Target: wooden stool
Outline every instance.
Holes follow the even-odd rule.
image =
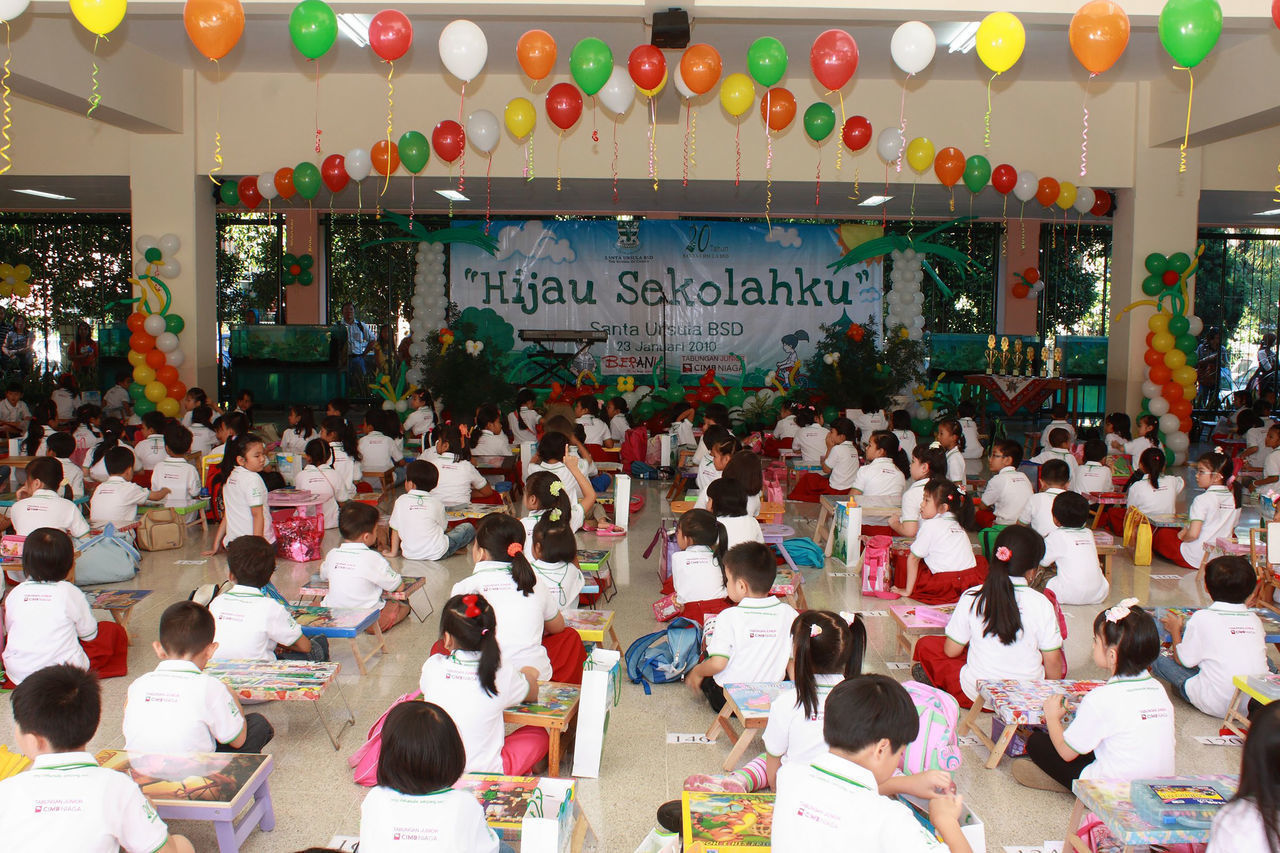
[[[897,646],[910,657],[913,653],[915,641],[921,636],[934,635],[941,635],[945,633],[946,621],[939,622],[934,619],[920,617],[920,611],[938,613],[947,620],[955,608],[955,604],[938,606],[912,605],[889,605],[890,613],[897,627]]]
[[[151,594],[152,590],[134,590],[112,589],[110,590],[84,590],[91,609],[99,609],[107,611],[118,625],[123,629],[130,644],[134,641],[129,629],[129,622],[133,607]]]
[[[1233,681],[1235,690],[1226,715],[1223,721],[1223,726],[1242,738],[1246,736],[1249,728],[1249,720],[1246,714],[1241,712],[1240,707],[1248,699],[1253,699],[1265,706],[1280,698],[1280,675],[1268,674],[1260,676],[1234,676]]]
[[[548,775],[558,777],[561,754],[561,733],[566,730],[575,719],[578,711],[581,690],[579,686],[554,682],[540,682],[537,700],[531,703],[522,703],[504,711],[504,723],[517,726],[529,725],[547,729],[549,734]]]
[[[783,690],[790,686],[789,682],[730,683],[723,686],[726,702],[706,733],[708,739],[714,743],[722,729],[735,744],[721,767],[726,771],[733,770],[758,733],[766,727],[770,704]],[[742,732],[737,731],[730,719],[736,716],[742,726]]]

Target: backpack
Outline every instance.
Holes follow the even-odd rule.
[[[621,462],[624,470],[628,470],[633,462],[645,462],[647,458],[648,430],[641,426],[628,429],[625,433],[620,449]]]
[[[181,548],[185,542],[185,525],[183,520],[173,509],[162,508],[150,510],[142,518],[136,533],[137,545],[141,550],[152,551],[160,551]]]
[[[641,683],[646,694],[650,693],[650,685],[680,681],[699,661],[702,638],[702,628],[696,623],[684,617],[676,617],[662,630],[651,633],[636,640],[628,648],[624,657],[627,675],[631,683]]]
[[[416,689],[397,698],[369,729],[366,742],[348,758],[348,764],[352,768],[354,781],[359,785],[370,787],[377,785],[377,767],[380,755],[383,728],[390,711],[400,704],[423,699],[423,693]]]
[[[78,552],[75,563],[75,582],[79,587],[107,583],[115,583],[130,580],[136,575],[141,556],[128,539],[116,532],[113,524],[107,524],[101,534],[81,540],[76,546]]]
[[[785,540],[780,547],[786,548],[792,559],[799,566],[822,568],[825,564],[825,555],[823,551],[811,537],[794,537]]]
[[[962,760],[956,733],[959,722],[959,708],[957,700],[949,694],[934,687],[910,680],[902,683],[910,695],[919,715],[919,732],[914,741],[906,746],[901,763],[903,773],[914,774],[933,769],[951,771],[959,769]]]

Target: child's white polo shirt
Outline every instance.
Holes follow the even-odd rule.
[[[170,490],[163,500],[166,507],[185,507],[200,495],[202,485],[198,470],[183,458],[168,456],[155,466],[152,472],[151,483],[151,491],[157,491],[165,487]]]
[[[252,507],[261,507],[264,515],[263,537],[269,542],[275,542],[276,537],[269,508],[267,504],[267,490],[260,475],[238,465],[232,470],[223,487],[224,518],[226,524],[224,542],[228,545],[237,537],[254,534]]]
[[[440,499],[446,507],[470,503],[473,489],[482,489],[489,484],[469,460],[457,460],[453,453],[431,455],[427,460],[436,466],[438,473],[438,483],[431,493]],[[571,488],[576,489],[576,481]]]
[[[1071,489],[1082,494],[1092,494],[1109,492],[1113,490],[1113,480],[1111,469],[1102,463],[1089,461],[1084,463],[1077,468],[1071,484]]]
[[[1092,530],[1081,528],[1065,528],[1055,527],[1045,538],[1045,555],[1041,562],[1042,567],[1056,563],[1057,575],[1048,582],[1048,588],[1052,590],[1061,605],[1088,605],[1101,603],[1109,595],[1109,584],[1100,567],[1096,544]]]
[[[1041,433],[1041,446],[1043,450],[1047,450],[1051,449],[1050,440],[1050,435],[1053,430],[1058,429],[1064,429],[1068,434],[1067,446],[1069,447],[1076,442],[1076,431],[1073,425],[1066,421],[1054,419],[1048,425],[1044,427]]]
[[[962,435],[965,441],[965,448],[962,455],[966,459],[980,459],[984,451],[976,421],[972,418],[965,417],[959,419]]]
[[[1017,522],[1031,526],[1037,533],[1044,537],[1057,528],[1052,515],[1052,506],[1055,498],[1065,491],[1060,488],[1048,488],[1032,495]]]
[[[497,853],[499,846],[498,838],[486,822],[483,810],[471,792],[450,788],[424,795],[410,795],[380,786],[371,789],[363,801],[361,812],[360,850],[366,853],[396,853],[400,851],[470,851],[474,853]]]
[[[906,478],[892,460],[886,457],[879,457],[857,470],[852,482],[852,487],[858,490],[865,499],[873,499],[877,506],[897,504],[906,488]],[[835,485],[835,475],[833,470],[832,484]]]
[[[1198,567],[1202,561],[1206,544],[1215,541],[1219,538],[1230,538],[1238,513],[1233,494],[1226,486],[1214,485],[1191,501],[1189,512],[1189,521],[1202,521],[1200,535],[1194,540],[1181,543],[1181,554],[1189,565]]]
[[[62,466],[63,484],[70,487],[73,498],[82,497],[85,492],[84,476],[83,469],[77,465],[69,458],[56,457]]]
[[[1149,516],[1175,514],[1177,500],[1184,487],[1183,478],[1166,474],[1160,477],[1158,486],[1153,486],[1150,477],[1144,475],[1142,479],[1135,482],[1129,487],[1127,497],[1127,506],[1135,508]]]
[[[91,640],[96,637],[98,628],[83,592],[68,581],[47,582],[25,581],[14,588],[5,599],[6,643],[3,654],[6,673],[13,682],[19,683],[33,673],[48,666],[67,663],[88,670],[90,660],[80,644],[80,639]]]
[[[967,482],[965,457],[957,446],[946,451],[947,479],[959,487],[963,491],[967,491]]]
[[[435,420],[434,410],[429,406],[424,405],[410,413],[405,420],[403,428],[406,435],[421,439],[429,433],[434,428]]]
[[[1042,465],[1047,461],[1056,460],[1062,461],[1067,465],[1071,479],[1074,479],[1079,468],[1079,464],[1074,455],[1069,449],[1057,448],[1047,448],[1029,461]]]
[[[99,485],[90,499],[90,517],[93,524],[99,526],[111,523],[117,526],[134,523],[137,519],[138,507],[147,500],[149,493],[147,489],[117,475],[113,475],[105,482]]]
[[[996,518],[996,523],[1006,525],[1016,523],[1034,494],[1034,490],[1030,481],[1023,473],[1012,467],[1005,467],[991,477],[981,497],[982,502],[991,508]]]
[[[583,573],[578,566],[570,562],[549,563],[534,559],[531,563],[541,583],[546,587],[548,594],[553,600],[561,612],[577,609],[579,597],[585,584]]]
[[[811,424],[799,429],[793,440],[793,448],[799,451],[804,462],[819,463],[827,452],[826,439],[829,429],[821,424]]]
[[[1213,821],[1206,853],[1238,853],[1238,851],[1253,850],[1264,851],[1268,849],[1267,831],[1256,803],[1252,799],[1234,800],[1219,809]]]
[[[701,493],[699,500],[704,505],[695,508],[705,508],[705,500],[706,490],[709,485],[722,477],[723,472],[715,466],[713,458],[709,455],[700,463],[695,482]]]
[[[828,480],[830,487],[837,490],[846,491],[855,485],[860,466],[858,451],[851,441],[845,441],[832,447],[826,454],[823,463],[830,472]]]
[[[774,437],[780,440],[793,439],[797,434],[800,428],[796,424],[796,420],[794,415],[789,415],[779,419],[776,423],[772,433]]]
[[[375,430],[360,438],[358,442],[358,448],[362,458],[362,467],[364,471],[375,472],[387,471],[395,467],[397,463],[403,460],[403,453],[401,442]]]
[[[397,589],[403,580],[382,554],[359,542],[344,542],[326,554],[320,569],[321,577],[329,580],[329,590],[323,601],[323,606],[331,608],[368,610],[382,607],[382,592]]]
[[[185,660],[161,660],[154,671],[138,677],[129,687],[123,722],[126,749],[132,752],[177,754],[215,751],[217,744],[229,744],[237,738],[245,726],[244,718],[226,685],[215,677],[204,673],[195,663]]]
[[[546,650],[541,643],[545,622],[555,618],[560,611],[543,584],[537,583],[530,594],[526,595],[518,589],[510,571],[510,564],[493,561],[478,561],[472,574],[453,585],[450,596],[474,593],[484,596],[495,611],[497,618],[497,635],[503,662],[517,669],[529,666],[538,670],[540,680],[550,680],[551,666]]]
[[[977,697],[976,681],[999,679],[1034,680],[1045,678],[1042,654],[1062,648],[1062,639],[1055,611],[1046,596],[1028,586],[1025,578],[1013,577],[1012,581],[1022,624],[1022,628],[1011,645],[1004,645],[998,636],[985,634],[986,622],[976,609],[976,597],[982,587],[973,587],[961,595],[945,630],[946,637],[961,645],[968,646],[966,663],[960,673],[961,687],[970,699]]]
[[[764,536],[760,525],[757,519],[749,515],[741,516],[717,516],[717,522],[725,527],[727,539],[727,548],[746,542],[755,542],[764,544]]]
[[[906,805],[897,799],[881,796],[874,775],[869,769],[826,751],[809,763],[791,762],[778,771],[771,840],[773,853],[810,853],[817,850],[857,850],[861,853],[946,853],[948,847],[923,828]]]
[[[782,691],[771,703],[767,722],[763,735],[763,744],[769,755],[781,758],[784,764],[792,763],[807,764],[828,751],[823,732],[825,704],[832,689],[845,678],[840,674],[816,674],[814,678],[817,690],[817,711],[812,715],[806,715],[803,705],[799,703],[797,691],[793,688]]]
[[[10,511],[9,517],[17,534],[25,536],[42,527],[49,527],[63,531],[73,538],[78,538],[89,534],[89,525],[79,508],[74,503],[47,489],[41,489],[35,491],[30,497],[17,501]]]
[[[627,431],[632,428],[625,415],[620,413],[613,416],[609,422],[610,437],[616,442],[620,444],[625,440],[625,436]]]
[[[3,826],[7,850],[75,851],[79,853],[116,853],[121,849],[133,853],[150,853],[164,846],[169,840],[168,828],[128,774],[99,766],[87,751],[36,755],[30,769],[0,782],[0,822]]]
[[[1063,732],[1063,739],[1070,748],[1080,754],[1094,752],[1095,759],[1082,772],[1081,779],[1127,779],[1172,776],[1176,773],[1174,761],[1175,743],[1173,707],[1163,686],[1149,674],[1133,677],[1113,677],[1083,697],[1073,721]]]
[[[325,529],[337,528],[339,511],[338,498],[338,490],[344,488],[350,489],[350,484],[341,482],[336,471],[326,464],[322,469],[309,463],[296,475],[294,485],[299,491],[308,491],[321,501],[321,512],[324,518]]]
[[[459,731],[466,754],[465,772],[503,773],[502,749],[504,742],[503,710],[523,701],[528,693],[528,682],[520,671],[503,661],[495,675],[496,695],[488,695],[481,684],[479,674],[480,652],[458,650],[449,655],[432,655],[422,666],[419,686],[425,701],[437,704],[449,714]]]
[[[535,410],[527,407],[522,407],[517,411],[510,412],[507,417],[507,422],[516,444],[520,444],[537,441],[537,429],[542,417]]]
[[[475,445],[471,450],[472,456],[512,456],[511,444],[503,433],[494,433],[486,429],[481,431]]]
[[[715,558],[710,547],[699,545],[694,545],[687,549],[675,552],[671,559],[672,579],[678,602],[685,603],[695,601],[718,600],[726,598],[727,593],[721,565]]]
[[[238,584],[214,599],[208,606],[216,621],[215,641],[219,644],[213,658],[221,660],[275,660],[275,648],[277,644],[286,646],[293,645],[302,635],[302,629],[283,605],[257,588]]]
[[[1237,675],[1260,675],[1268,672],[1265,637],[1261,620],[1243,604],[1215,601],[1207,608],[1195,611],[1187,622],[1177,650],[1178,660],[1187,667],[1199,667],[1199,673],[1186,682],[1186,692],[1192,703],[1203,712],[1220,719],[1225,716],[1234,693],[1233,677]]]
[[[583,427],[585,435],[583,443],[587,445],[602,445],[610,436],[609,426],[602,420],[594,415],[586,414],[576,419],[576,423]]]
[[[798,614],[795,609],[774,596],[767,595],[761,598],[746,598],[719,614],[707,648],[707,657],[723,657],[728,659],[727,666],[713,677],[717,684],[738,683],[781,680],[784,676],[791,651],[790,627]]]
[[[923,500],[924,490],[928,479],[914,481],[907,487],[902,496],[900,516],[900,522],[906,522],[913,521],[920,522],[920,511]]]
[[[976,560],[968,535],[952,513],[947,512],[919,522],[918,532],[910,547],[910,553],[926,562],[931,572],[935,574],[963,571],[976,567]]]
[[[399,534],[402,552],[405,559],[422,560],[436,560],[442,558],[448,550],[449,544],[446,534],[447,521],[444,506],[438,497],[429,492],[413,489],[398,497],[393,507],[389,522],[390,528]]]
[[[168,456],[165,448],[163,435],[156,433],[141,440],[134,447],[137,470],[151,470]]]

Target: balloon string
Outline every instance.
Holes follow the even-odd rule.
[[[315,100],[315,153],[320,154],[322,150],[321,143],[321,136],[322,132],[319,125],[320,85],[320,66],[318,61],[314,60],[316,72],[315,77],[316,89]]]
[[[593,122],[592,137],[593,144],[599,142],[598,126],[597,124],[598,118],[598,109],[597,98],[593,94],[592,99],[592,118]]]
[[[1001,251],[1002,256],[1007,254],[1008,224],[1007,209],[1008,194],[1003,194],[1002,211]]]
[[[650,176],[653,181],[653,191],[657,192],[659,188],[658,169],[658,156],[656,144],[656,108],[653,96],[649,96],[649,104],[651,117],[649,138],[650,144]]]
[[[11,143],[9,130],[12,126],[10,96],[11,90],[8,82],[10,75],[10,65],[12,57],[10,46],[10,27],[9,22],[5,20],[5,42],[6,56],[3,65],[3,75],[0,79],[0,86],[3,90],[3,122],[0,126],[0,136],[3,136],[4,143],[0,150],[0,157],[6,162],[0,169],[0,175],[8,172],[12,167],[12,160],[8,153]]]
[[[385,195],[389,185],[389,181],[392,170],[390,166],[392,161],[391,154],[391,139],[393,128],[393,109],[394,105],[393,96],[394,91],[392,77],[394,70],[394,62],[388,62],[389,68],[387,77],[388,87],[388,94],[387,99],[388,107],[386,136],[387,150],[386,154],[388,167],[380,195]]]
[[[696,109],[692,113],[692,117],[690,139],[690,151],[689,158],[691,168],[696,169]]]
[[[918,183],[913,180],[909,212],[908,241],[910,241],[914,226],[914,220],[915,212],[914,207]]]
[[[985,148],[990,149],[991,145],[991,125],[992,103],[991,87],[998,74],[993,74],[988,83],[987,90],[987,107],[984,121],[985,125],[984,142]]]
[[[1280,196],[1280,184],[1277,184],[1274,188],[1274,192],[1279,196]],[[1273,202],[1280,202],[1280,197],[1273,198]],[[1280,173],[1280,165],[1277,165],[1277,173]],[[6,122],[7,120],[7,107],[6,109]],[[0,151],[0,155],[4,152]],[[7,144],[5,147],[8,148]],[[7,134],[6,137],[7,140]]]
[[[968,214],[970,218],[967,230],[967,256],[973,257],[973,231],[972,214],[974,195],[972,192],[969,197],[969,209]]]
[[[415,214],[416,202],[416,173],[411,173],[411,201],[409,215],[410,219],[412,220]]]
[[[460,126],[464,124],[463,121],[465,98],[466,81],[463,81],[462,83],[458,117],[458,122]]]
[[[691,107],[686,100],[686,124],[683,141],[683,159],[682,186],[687,187],[688,182],[689,162],[690,129],[691,125]]]
[[[954,213],[955,209],[954,200],[954,186],[950,188],[949,207],[950,212]]]
[[[909,73],[903,84],[900,103],[900,133],[904,142],[904,147],[900,150],[895,166],[896,172],[901,173],[903,159],[905,152],[906,126],[905,111],[905,102],[907,91],[907,84],[911,76]]]
[[[1025,250],[1026,246],[1024,217],[1025,211],[1025,202],[1023,202],[1019,213],[1019,220],[1021,240],[1021,249]]]
[[[886,201],[881,204],[882,216],[882,226],[887,226],[887,198],[889,195],[889,174],[890,164],[886,161],[885,171],[884,194],[886,197]]]
[[[359,238],[360,225],[359,213],[362,209],[362,184],[357,181],[357,235]],[[359,239],[357,241],[357,245],[359,245]]]
[[[1087,174],[1087,153],[1089,118],[1089,112],[1087,108],[1087,102],[1089,91],[1089,85],[1097,74],[1091,73],[1086,84],[1082,106],[1083,116],[1082,139],[1082,148],[1080,177],[1085,177]]]
[[[221,81],[220,65],[217,60],[213,60],[216,72],[215,114],[215,147],[214,154],[215,166],[210,173],[210,179],[215,185],[219,184],[213,176],[223,170],[224,162],[222,152],[222,143],[220,131]],[[6,77],[7,75],[7,60],[6,62]]]
[[[815,208],[820,207],[821,168],[822,156],[822,150],[819,146],[818,151],[815,190]]]
[[[842,91],[837,93],[839,97],[840,111],[840,124],[842,131],[846,120]],[[837,151],[837,155],[836,172],[842,171],[842,165],[843,145],[839,143],[836,147]]]
[[[96,61],[96,53],[99,42],[105,38],[105,36],[97,36],[95,39],[92,55],[91,88],[91,94],[88,100],[90,105],[85,117],[91,117],[99,105],[101,100],[99,80],[98,77],[99,71],[99,67]]]
[[[1180,146],[1180,155],[1179,174],[1187,172],[1187,150],[1189,139],[1189,134],[1191,119],[1194,88],[1194,75],[1191,67],[1184,68],[1175,66],[1175,70],[1183,70],[1187,71],[1190,83],[1188,95],[1188,104],[1184,134],[1184,139]]]
[[[492,154],[490,153],[487,158],[486,179],[486,205],[485,234],[489,236],[491,223],[491,178]]]
[[[618,119],[615,115],[612,125],[613,156],[611,165],[612,177],[612,198],[614,205],[618,204],[619,199],[618,188],[618,171],[617,167],[619,152],[619,145],[617,132],[618,126]],[[687,174],[687,159],[686,161],[686,176]]]
[[[465,186],[465,170],[466,142],[465,129],[462,135],[462,146],[459,164],[459,175],[458,192],[463,193]],[[460,127],[464,126],[463,121],[466,81],[463,81],[461,92],[458,123]]]
[[[854,195],[852,198],[855,200],[859,198],[860,194],[860,169],[855,166]]]
[[[561,148],[563,140],[563,131],[561,131],[558,137],[556,157],[556,175],[557,179],[556,186],[556,191],[561,192],[561,161],[560,163]]]
[[[532,181],[536,176],[535,170],[534,147],[534,137],[531,131],[527,148],[528,159],[527,166],[527,180]]]
[[[741,170],[741,158],[740,131],[741,121],[740,117],[736,117],[735,142],[735,186],[740,186]]]

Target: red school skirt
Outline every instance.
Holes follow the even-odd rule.
[[[840,490],[832,487],[827,477],[815,472],[806,472],[798,480],[787,500],[815,503],[818,503],[823,495],[839,495],[844,496],[849,494],[849,489]]]
[[[976,565],[972,568],[956,572],[932,573],[925,562],[921,561],[915,585],[909,597],[914,600],[927,605],[938,605],[955,603],[963,592],[972,587],[981,585],[985,581],[988,570],[986,558],[981,555],[975,555]],[[906,584],[908,551],[894,555],[894,585],[902,589]]]
[[[953,696],[962,708],[971,708],[973,703],[961,688],[960,673],[967,660],[967,646],[958,657],[953,658],[946,655],[944,650],[946,637],[941,635],[930,635],[921,637],[917,640],[913,654],[913,660],[921,664],[933,685]]]
[[[1195,570],[1199,568],[1187,562],[1181,551],[1182,542],[1178,537],[1180,530],[1171,526],[1154,529],[1152,537],[1152,551],[1181,568]]]

